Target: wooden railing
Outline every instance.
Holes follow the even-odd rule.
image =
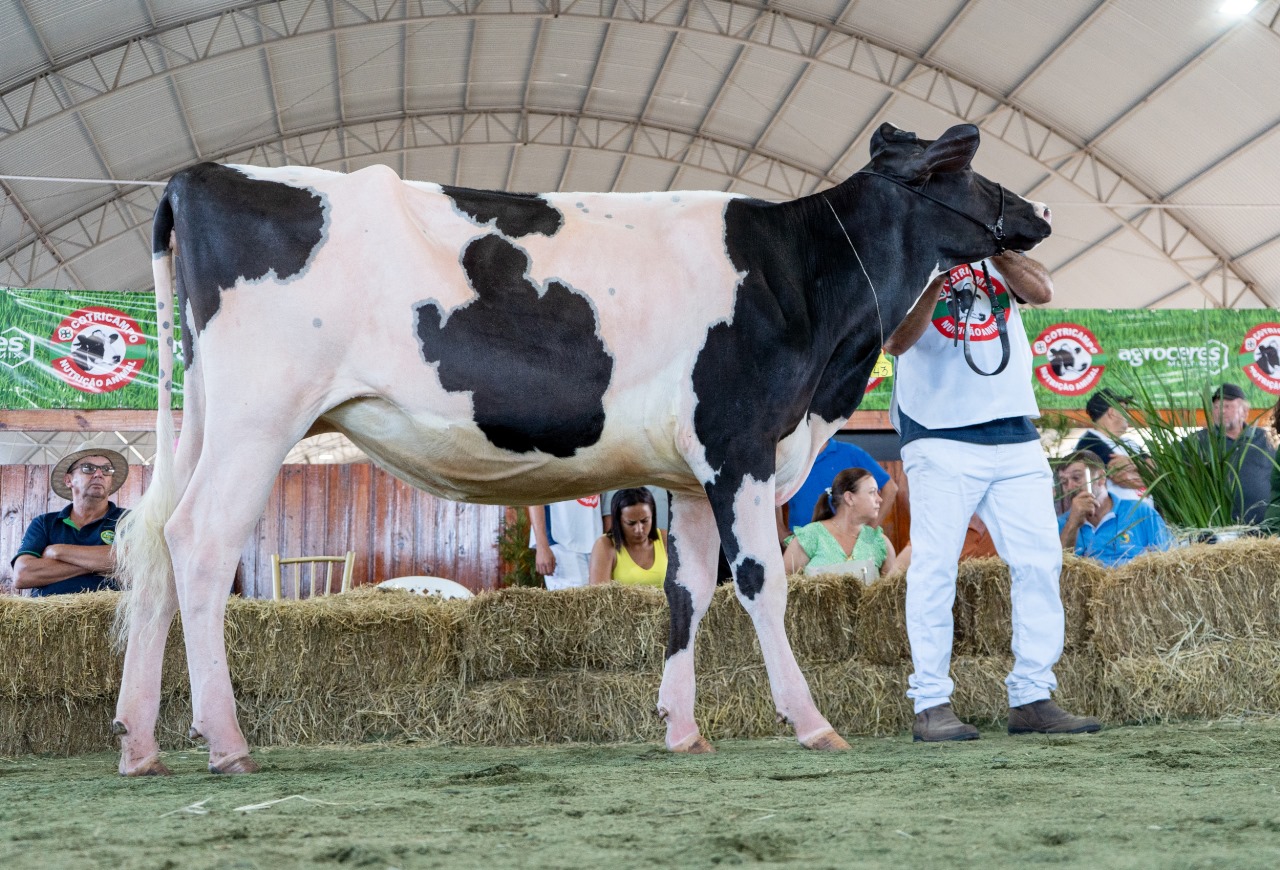
[[[504,515],[503,507],[463,504],[435,498],[400,481],[368,463],[345,465],[290,465],[282,468],[262,517],[241,554],[240,589],[246,597],[271,598],[271,555],[339,554],[355,549],[354,584],[361,585],[405,575],[429,575],[450,578],[475,591],[497,587],[500,575],[497,541]],[[0,592],[13,591],[10,565],[30,521],[40,514],[61,509],[67,502],[49,491],[49,465],[0,465]],[[150,477],[150,467],[132,466],[128,482],[112,499],[125,508],[137,503]]]

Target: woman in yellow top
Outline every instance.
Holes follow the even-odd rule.
[[[614,494],[611,504],[611,527],[609,533],[600,537],[593,546],[589,564],[589,585],[601,585],[612,581],[622,585],[644,585],[662,587],[666,575],[667,559],[664,534],[655,525],[656,506],[652,495],[647,488],[621,489]]]

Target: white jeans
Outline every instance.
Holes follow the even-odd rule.
[[[556,559],[556,566],[554,574],[544,578],[547,590],[555,590],[586,586],[589,582],[589,555],[571,550],[560,544],[551,544],[550,547]]]
[[[917,712],[949,701],[954,685],[949,675],[954,630],[953,611],[958,561],[970,516],[976,511],[988,528],[997,550],[1011,571],[1013,669],[1006,679],[1010,707],[1048,698],[1057,685],[1052,669],[1061,655],[1064,639],[1064,615],[1059,588],[1062,555],[1052,497],[1052,475],[1039,441],[1007,445],[980,445],[936,438],[923,438],[908,443],[901,451],[909,486],[913,553],[907,574],[906,621],[914,668],[907,691]]]

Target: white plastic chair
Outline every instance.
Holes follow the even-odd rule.
[[[464,586],[448,579],[430,576],[406,576],[383,581],[377,585],[381,588],[400,589],[419,594],[447,599],[466,599],[474,597],[472,592]]]

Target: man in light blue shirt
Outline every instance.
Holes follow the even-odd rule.
[[[1153,506],[1145,500],[1113,499],[1107,489],[1105,468],[1094,452],[1086,450],[1074,453],[1065,460],[1060,476],[1069,493],[1074,492],[1068,511],[1057,517],[1062,547],[1080,556],[1094,559],[1109,567],[1117,567],[1150,550],[1166,550],[1172,545],[1172,538],[1165,523]]]

